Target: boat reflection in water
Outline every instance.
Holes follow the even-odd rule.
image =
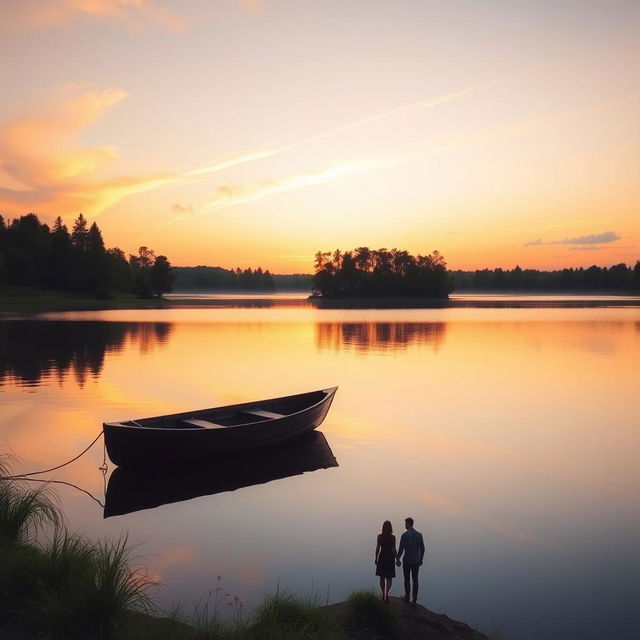
[[[338,463],[323,433],[314,431],[284,446],[265,448],[256,451],[212,457],[207,464],[191,468],[181,467],[170,469],[131,468],[117,467],[110,477],[106,493],[104,518],[157,507],[163,505],[234,490],[321,469],[337,467]]]

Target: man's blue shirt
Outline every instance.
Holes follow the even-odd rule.
[[[399,546],[398,553],[400,556],[404,550],[403,562],[407,564],[417,564],[422,562],[425,550],[425,547],[422,534],[414,529],[409,529],[402,534]]]

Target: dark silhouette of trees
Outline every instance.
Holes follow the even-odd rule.
[[[7,284],[29,287],[35,286],[46,278],[48,268],[47,257],[50,233],[47,225],[41,224],[35,214],[28,214],[11,222],[4,230],[2,234],[0,251],[4,257],[7,272],[6,277]]]
[[[152,250],[148,249],[145,245],[139,248],[138,256],[130,255],[129,262],[132,274],[132,292],[141,298],[148,298],[152,297],[151,278],[151,269],[155,261],[155,255]]]
[[[552,271],[541,271],[533,269],[521,269],[518,265],[512,270],[504,270],[500,268],[471,271],[453,271],[453,277],[456,291],[506,291],[553,292],[603,292],[626,293],[640,290],[640,260],[633,269],[622,263],[607,267],[591,266],[587,268],[568,268]]]
[[[54,289],[65,290],[70,287],[72,273],[71,272],[71,255],[72,247],[71,238],[67,228],[63,223],[61,217],[58,216],[54,223],[51,234],[50,261],[50,267],[48,277],[45,282],[45,287]]]
[[[404,250],[382,248],[377,250],[372,250],[367,247],[360,247],[351,251],[317,252],[314,259],[315,274],[312,279],[312,290],[314,294],[329,298],[396,297],[446,298],[452,289],[444,258],[437,250],[426,256],[419,255],[416,257]]]
[[[88,239],[89,233],[87,227],[87,221],[81,212],[78,217],[74,222],[71,235],[72,246],[79,251],[85,251],[88,246]]]
[[[175,284],[175,290],[192,291],[236,291],[259,292],[272,292],[276,289],[274,277],[268,270],[264,271],[259,267],[253,271],[252,268],[229,270],[218,267],[198,266],[196,267],[177,267],[173,269],[176,275]]]
[[[118,248],[107,249],[105,258],[107,265],[107,289],[110,291],[118,291],[125,292],[132,291],[132,273],[124,252]]]
[[[170,293],[173,289],[173,282],[175,279],[170,263],[166,256],[161,255],[156,257],[155,261],[151,269],[150,280],[152,293],[156,296],[162,296],[163,293]]]
[[[153,251],[142,246],[138,256],[128,261],[120,248],[106,249],[99,226],[94,222],[89,226],[84,214],[79,214],[70,233],[59,216],[51,228],[41,223],[35,214],[31,213],[7,222],[0,215],[0,286],[20,287],[38,290],[53,290],[98,296],[106,299],[114,293],[135,293],[143,297],[149,297],[171,291],[173,276],[171,266],[166,256],[155,257]]]
[[[173,282],[175,278],[171,265],[166,256],[155,256],[154,251],[145,246],[141,246],[137,256],[130,255],[129,262],[132,274],[132,291],[141,298],[158,297],[173,290]]]

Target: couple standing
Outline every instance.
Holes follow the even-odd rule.
[[[403,566],[405,595],[403,600],[409,603],[411,591],[411,603],[415,608],[417,599],[418,585],[418,576],[419,568],[423,563],[425,548],[422,534],[413,528],[414,523],[413,518],[409,517],[405,519],[406,531],[401,535],[399,549],[396,551],[396,541],[390,521],[385,521],[382,526],[382,532],[378,534],[375,552],[376,575],[380,577],[380,586],[382,593],[382,600],[388,603],[392,581],[395,576],[395,565],[399,566],[404,553]]]

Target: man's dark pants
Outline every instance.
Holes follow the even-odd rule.
[[[417,601],[418,585],[418,580],[419,564],[415,563],[403,563],[404,582],[405,592],[405,598],[409,598],[411,582],[413,583],[412,596],[413,601]]]

